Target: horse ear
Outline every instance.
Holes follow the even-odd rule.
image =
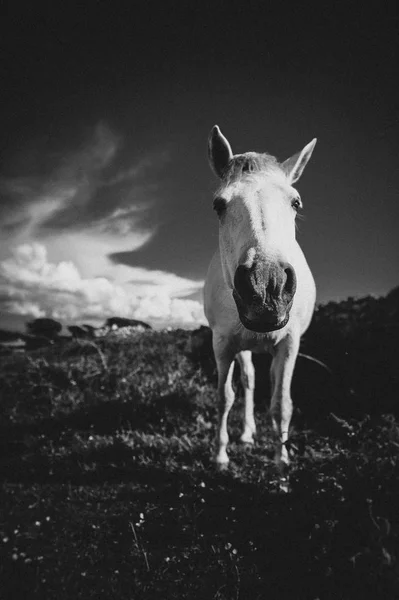
[[[233,155],[230,145],[226,138],[223,135],[217,125],[215,125],[210,132],[208,139],[208,155],[210,166],[216,175],[221,178]]]
[[[315,137],[314,139],[299,152],[288,159],[281,164],[281,166],[286,174],[291,184],[292,184],[299,180],[299,179],[311,156],[317,140]]]

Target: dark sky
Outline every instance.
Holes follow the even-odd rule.
[[[129,2],[124,10],[119,3],[50,4],[48,10],[14,4],[1,23],[2,54],[1,89],[2,215],[8,222],[2,256],[5,260],[14,243],[30,210],[53,182],[73,181],[80,190],[20,240],[39,241],[80,229],[113,214],[113,209],[147,203],[135,224],[142,230],[152,230],[149,240],[133,252],[125,245],[120,251],[109,251],[113,263],[166,272],[195,281],[203,279],[217,240],[217,220],[212,210],[211,193],[216,183],[207,163],[206,148],[208,132],[217,122],[236,152],[267,151],[283,161],[317,136],[318,144],[298,186],[304,203],[304,220],[300,222],[299,239],[314,273],[320,301],[369,294],[382,294],[398,284],[399,158],[398,12],[393,3],[357,4],[356,10],[348,3],[232,2],[207,2]],[[92,153],[100,146],[118,145],[116,160],[93,165]],[[121,175],[134,165],[139,165],[133,188]],[[112,183],[93,185],[93,172],[104,181]],[[60,258],[48,251],[47,261],[56,263]],[[198,289],[190,297],[199,298]]]

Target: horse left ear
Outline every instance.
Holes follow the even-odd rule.
[[[210,132],[208,139],[208,156],[210,165],[215,174],[219,177],[222,178],[224,172],[233,156],[230,144],[222,133],[217,125],[215,125]]]
[[[283,170],[286,174],[291,184],[292,184],[298,181],[311,156],[317,140],[315,137],[314,139],[299,152],[294,155],[282,163],[281,166]]]

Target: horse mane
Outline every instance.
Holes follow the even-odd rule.
[[[255,174],[264,172],[265,173],[275,172],[280,170],[280,165],[275,157],[267,153],[246,152],[246,153],[233,156],[225,170],[222,177],[222,186],[229,185],[239,180],[246,175]]]

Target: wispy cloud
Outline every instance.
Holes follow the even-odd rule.
[[[145,177],[150,169],[155,174],[165,163],[169,157],[167,152],[158,152],[140,159],[135,163],[124,167],[120,164],[129,162],[121,153],[122,142],[121,137],[116,135],[103,123],[96,127],[92,138],[81,148],[68,154],[57,161],[50,176],[45,177],[35,176],[4,178],[0,181],[0,191],[2,198],[0,211],[2,232],[12,231],[12,235],[37,236],[45,236],[55,230],[60,231],[81,229],[108,219],[115,224],[122,220],[127,223],[133,218],[135,222],[150,209],[154,202],[157,186],[153,177]],[[117,230],[120,235],[122,226]]]

